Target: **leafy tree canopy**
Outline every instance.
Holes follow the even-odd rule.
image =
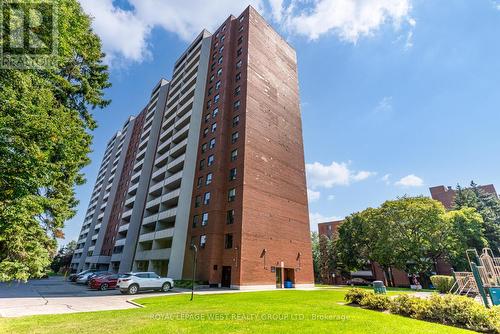
[[[43,275],[56,249],[55,237],[62,237],[62,229],[65,221],[74,216],[77,203],[74,192],[74,186],[84,183],[84,178],[80,171],[82,167],[89,163],[88,155],[92,138],[88,131],[95,128],[96,124],[89,110],[104,107],[109,103],[103,96],[105,88],[109,87],[107,67],[102,63],[103,55],[99,38],[92,32],[90,18],[84,13],[76,0],[54,0],[53,4],[58,7],[58,55],[54,57],[54,68],[26,70],[0,70],[0,280],[26,279]]]

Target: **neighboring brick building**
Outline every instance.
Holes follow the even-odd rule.
[[[204,29],[176,62],[171,82],[163,81],[154,89],[149,104],[137,118],[132,118],[137,125],[125,127],[126,142],[112,143],[121,152],[128,148],[128,154],[115,155],[118,168],[107,163],[114,149],[107,151],[99,177],[107,182],[96,186],[96,197],[92,199],[79,243],[78,254],[73,260],[73,268],[79,270],[92,267],[107,268],[117,271],[149,270],[178,279],[192,277],[192,243],[198,247],[197,279],[213,285],[243,289],[254,287],[282,287],[285,280],[292,281],[295,286],[312,285],[313,275],[296,55],[292,47],[274,31],[251,6],[238,17],[230,16],[213,35]],[[94,211],[102,189],[103,193],[111,190],[113,205],[101,204],[105,214]],[[94,255],[86,253],[92,241],[106,239],[103,247],[94,248]],[[97,215],[101,219],[102,229],[96,228]],[[105,177],[106,170],[111,170],[112,176]]]
[[[442,203],[447,210],[453,209],[456,192],[451,186],[446,187],[442,185],[438,186],[432,187],[429,188],[431,195],[432,199],[436,200]],[[493,194],[498,197],[497,193],[493,184],[486,185],[480,186],[477,187],[487,193]]]

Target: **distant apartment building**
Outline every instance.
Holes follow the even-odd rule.
[[[447,210],[453,209],[455,200],[456,192],[451,186],[446,187],[443,185],[432,187],[429,188],[431,195],[432,199],[436,200],[442,203]],[[496,190],[493,184],[487,184],[489,185],[478,186],[478,188],[487,193],[493,194],[498,197]]]
[[[177,279],[192,277],[194,244],[198,250],[197,279],[212,285],[243,289],[254,287],[283,287],[285,281],[291,281],[296,287],[313,284],[312,259],[309,226],[296,57],[295,52],[264,20],[251,6],[238,17],[230,16],[213,34],[203,30],[175,63],[171,81],[161,80],[153,89],[150,100],[138,115],[130,118],[108,143],[72,262],[72,269],[100,268],[119,272],[148,270]]]

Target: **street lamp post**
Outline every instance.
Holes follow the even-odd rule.
[[[193,266],[192,285],[192,290],[191,297],[190,301],[192,301],[194,297],[194,288],[196,271],[197,259],[197,250],[198,252],[196,245],[192,244],[191,245],[191,249],[193,249]]]

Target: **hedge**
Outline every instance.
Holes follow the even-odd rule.
[[[407,295],[401,295],[391,298],[384,295],[379,295],[359,289],[350,289],[345,296],[345,300],[352,304],[356,304],[368,309],[383,311],[387,310],[394,314],[410,317],[416,319],[430,321],[468,329],[476,331],[500,334],[500,305],[489,309],[480,304],[468,297],[448,294],[444,295],[433,294],[430,298],[425,299]]]
[[[452,276],[438,275],[434,275],[430,277],[430,279],[433,285],[439,292],[444,293],[448,293],[452,287],[454,283],[454,279]]]

